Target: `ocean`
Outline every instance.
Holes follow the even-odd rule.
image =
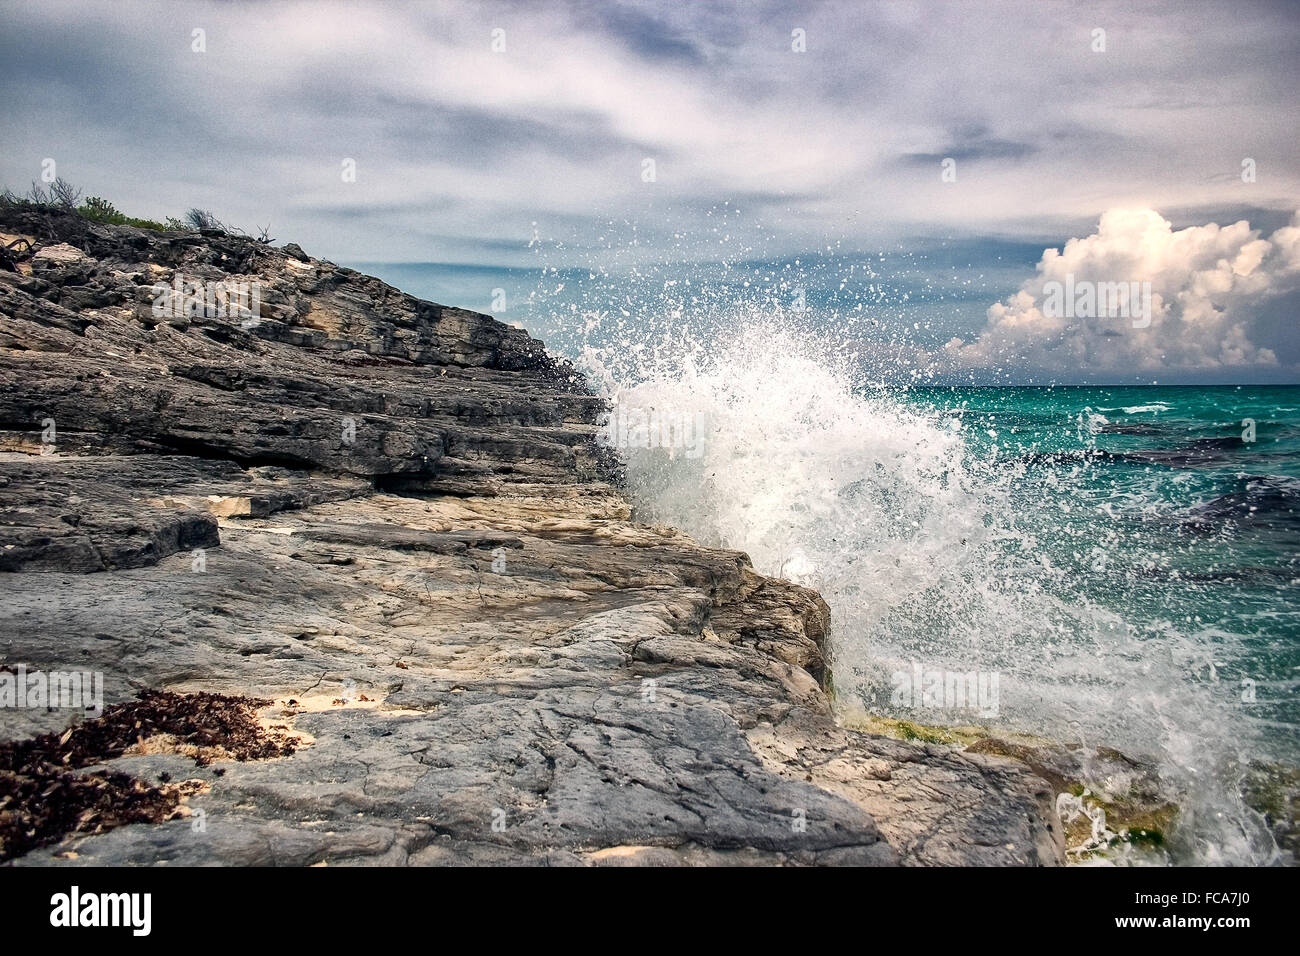
[[[1007,470],[1007,525],[1025,533],[1057,594],[1123,622],[1126,639],[1170,658],[1182,678],[1171,690],[1187,694],[1187,706],[1224,714],[1221,729],[1250,740],[1250,749],[1265,759],[1296,761],[1300,745],[1300,699],[1296,698],[1300,659],[1300,386],[1128,386],[1080,387],[915,389],[904,400],[948,421],[961,421],[969,456]]]

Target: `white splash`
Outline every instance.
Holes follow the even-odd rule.
[[[960,415],[924,412],[892,391],[865,386],[850,356],[780,320],[748,317],[710,349],[685,335],[651,345],[618,341],[583,352],[585,370],[619,406],[700,423],[690,454],[666,454],[662,448],[624,448],[629,486],[639,518],[678,526],[705,544],[746,551],[759,571],[817,588],[832,609],[831,660],[840,707],[889,712],[890,674],[921,660],[930,667],[1001,675],[998,715],[953,714],[950,722],[992,724],[1074,741],[1082,729],[1089,745],[1158,753],[1162,770],[1188,808],[1184,857],[1190,862],[1266,862],[1277,851],[1259,819],[1209,773],[1208,728],[1223,716],[1215,709],[1188,710],[1183,662],[1165,645],[1147,642],[1116,613],[1100,607],[1018,526],[1011,490],[1023,467],[973,455]],[[1107,419],[1087,409],[1079,422],[1083,433],[1094,433]]]

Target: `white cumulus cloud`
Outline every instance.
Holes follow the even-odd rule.
[[[1266,239],[1244,220],[1223,227],[1214,223],[1177,230],[1153,209],[1111,209],[1101,216],[1096,233],[1044,251],[1035,274],[1013,295],[988,308],[986,325],[970,342],[954,337],[933,360],[951,370],[1038,370],[1049,373],[1096,375],[1177,371],[1218,371],[1279,366],[1279,349],[1296,344],[1294,313],[1281,325],[1266,305],[1300,289],[1300,213]],[[1150,283],[1150,324],[1115,315],[1079,318],[1049,306],[1055,282],[1075,286],[1085,283]]]

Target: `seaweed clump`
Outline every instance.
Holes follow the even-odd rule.
[[[135,700],[109,707],[102,715],[59,732],[0,744],[0,860],[8,860],[57,841],[71,832],[97,833],[130,823],[164,821],[178,816],[183,786],[156,787],[122,772],[103,769],[78,772],[145,747],[150,740],[166,740],[167,749],[193,758],[197,766],[206,766],[216,759],[259,760],[291,755],[295,745],[286,735],[265,730],[253,714],[269,701],[207,693],[185,694],[146,690]]]

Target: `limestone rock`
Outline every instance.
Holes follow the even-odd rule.
[[[0,209],[0,230],[31,239],[14,271],[0,273],[0,665],[102,671],[107,705],[149,688],[273,699],[263,718],[304,741],[291,756],[199,766],[160,743],[109,760],[110,768],[150,783],[193,778],[187,818],[76,834],[19,858],[18,864],[553,864],[557,865],[826,864],[1056,864],[1063,858],[1047,785],[1013,761],[863,734],[837,726],[824,688],[829,611],[815,592],[755,574],[746,555],[701,547],[679,532],[635,524],[618,485],[618,463],[593,442],[601,406],[577,373],[524,333],[483,315],[421,301],[357,272],[241,237],[98,226],[69,214]],[[258,283],[262,305],[256,317],[177,313],[158,297],[177,280]],[[68,726],[69,710],[0,708],[0,739],[15,739]]]

